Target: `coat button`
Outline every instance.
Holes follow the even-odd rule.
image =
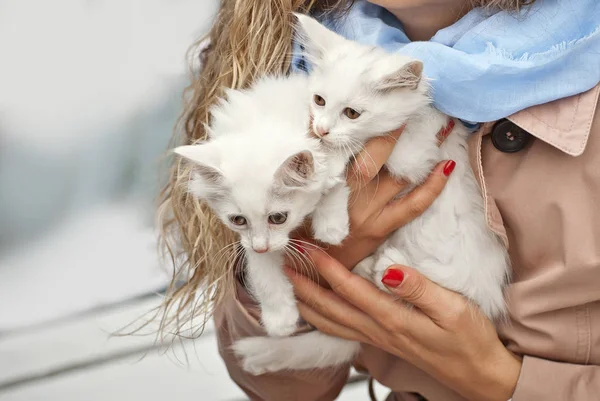
[[[512,153],[520,151],[526,146],[529,141],[531,136],[529,133],[507,119],[502,119],[495,124],[492,130],[491,137],[494,147],[500,151],[506,153]]]

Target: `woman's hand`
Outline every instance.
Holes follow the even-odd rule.
[[[442,191],[455,165],[454,161],[446,161],[439,164],[425,183],[399,199],[394,200],[395,196],[406,187],[407,183],[398,181],[392,177],[382,168],[386,162],[403,130],[401,127],[387,135],[370,140],[348,168],[347,183],[351,191],[349,205],[350,233],[340,246],[323,245],[327,252],[349,269],[376,250],[392,232],[419,216],[428,208]],[[309,237],[305,233],[302,237]]]
[[[512,397],[520,372],[521,362],[505,348],[499,339],[492,323],[463,296],[439,286],[409,267],[395,265],[388,268],[382,280],[391,293],[384,292],[366,280],[350,272],[339,262],[321,250],[307,249],[308,255],[313,261],[318,271],[329,284],[332,289],[325,289],[292,269],[286,269],[294,286],[300,312],[305,320],[324,333],[373,345],[401,358],[414,365],[470,400],[505,401]],[[415,308],[409,308],[403,301],[412,304]]]

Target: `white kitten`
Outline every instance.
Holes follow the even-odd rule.
[[[289,236],[316,207],[322,195],[331,185],[328,167],[319,141],[308,136],[309,118],[307,95],[307,78],[301,75],[287,78],[265,78],[257,82],[251,89],[243,91],[227,90],[227,98],[211,109],[212,124],[208,128],[209,140],[200,144],[178,147],[174,151],[194,163],[193,176],[189,184],[190,192],[207,202],[224,224],[239,234],[246,258],[246,275],[250,291],[260,304],[263,324],[270,335],[283,336],[293,333],[299,316],[291,285],[282,270],[285,252],[292,251]]]
[[[355,154],[368,139],[386,134],[406,123],[406,127],[386,164],[386,168],[395,176],[416,185],[424,180],[439,161],[446,159],[456,160],[457,165],[443,192],[424,214],[395,232],[374,254],[359,264],[353,271],[385,289],[380,280],[384,272],[391,264],[401,264],[413,267],[438,284],[463,294],[478,305],[489,318],[498,319],[504,312],[503,288],[508,279],[509,267],[506,249],[496,235],[487,226],[483,199],[469,163],[467,151],[467,132],[459,122],[444,143],[438,147],[437,135],[448,123],[449,119],[430,105],[427,82],[422,77],[422,63],[398,54],[390,54],[378,48],[357,44],[331,32],[312,18],[297,14],[300,25],[299,30],[313,68],[310,78],[310,90],[313,95],[311,110],[314,131],[333,155],[345,162],[350,149]],[[295,337],[278,339],[250,338],[238,342],[234,349],[243,359],[243,368],[254,373],[291,369],[321,368],[351,361],[359,349],[359,344],[333,338],[318,331]]]

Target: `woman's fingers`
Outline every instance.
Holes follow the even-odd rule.
[[[297,304],[299,312],[303,319],[320,331],[326,334],[342,338],[353,341],[366,342],[367,338],[361,333],[351,328],[338,323],[330,319],[319,313],[303,302],[299,301]]]
[[[447,323],[463,313],[469,304],[464,302],[464,298],[453,292],[434,283],[417,271],[409,267],[397,265],[392,265],[386,271],[383,276],[382,281],[390,290],[393,293],[403,300],[417,307],[440,326],[444,327]]]
[[[417,329],[427,324],[427,318],[421,313],[407,308],[388,293],[382,291],[371,283],[359,276],[350,272],[336,260],[320,250],[309,249],[308,252],[313,260],[317,269],[325,280],[329,283],[333,291],[350,304],[370,317],[375,323],[373,327],[382,326],[389,330],[401,330],[400,326],[410,319],[411,325]],[[348,324],[355,319],[343,316],[339,319],[349,319]],[[327,299],[320,302],[327,308]],[[349,309],[339,315],[350,314]],[[303,298],[303,293],[298,293],[298,298]],[[310,300],[302,299],[306,302],[310,304]]]
[[[366,214],[371,215],[376,215],[408,185],[406,181],[399,180],[390,175],[390,173],[385,169],[380,172],[378,176],[374,179],[362,190],[356,196],[356,200],[361,200],[359,205],[362,209],[366,208],[371,211]]]
[[[333,291],[337,293],[343,298],[361,310],[372,316],[374,316],[393,304],[397,308],[399,313],[402,313],[403,306],[396,303],[385,293],[379,290],[366,280],[359,276],[350,272],[335,259],[322,251],[309,249],[308,252],[314,262],[317,269],[330,285]]]
[[[368,184],[378,173],[389,157],[396,143],[404,128],[404,126],[391,132],[390,134],[375,138],[367,142],[363,150],[356,155],[352,163],[348,168],[347,181],[348,186],[353,192],[359,190]]]
[[[423,184],[417,187],[409,193],[401,198],[390,203],[384,208],[378,219],[382,225],[382,229],[386,232],[391,232],[403,226],[413,220],[427,210],[442,192],[455,165],[455,161],[446,161],[438,164]]]
[[[294,290],[297,298],[316,311],[341,325],[360,328],[361,331],[372,331],[377,325],[371,318],[366,316],[359,310],[332,292],[318,285],[308,278],[292,270],[286,269],[289,278],[294,286]]]

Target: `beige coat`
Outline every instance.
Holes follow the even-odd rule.
[[[499,328],[500,337],[510,350],[524,357],[522,370],[513,401],[600,401],[600,113],[598,109],[600,85],[585,93],[521,111],[500,124],[488,123],[470,139],[471,160],[485,197],[489,226],[508,243],[513,269],[513,279],[507,293],[511,320]],[[257,320],[257,310],[242,288],[219,308],[216,315],[220,351],[232,378],[253,400],[284,401],[333,401],[345,383],[347,369],[312,372],[289,372],[252,376],[242,371],[229,350],[232,341],[247,336],[265,335]],[[429,401],[457,401],[463,398],[415,367],[390,354],[370,346],[364,346],[357,364],[394,392],[390,399],[416,400],[409,392],[419,393]],[[506,142],[506,127],[519,134],[517,140],[529,138],[528,142],[511,153],[507,152],[515,140]]]

